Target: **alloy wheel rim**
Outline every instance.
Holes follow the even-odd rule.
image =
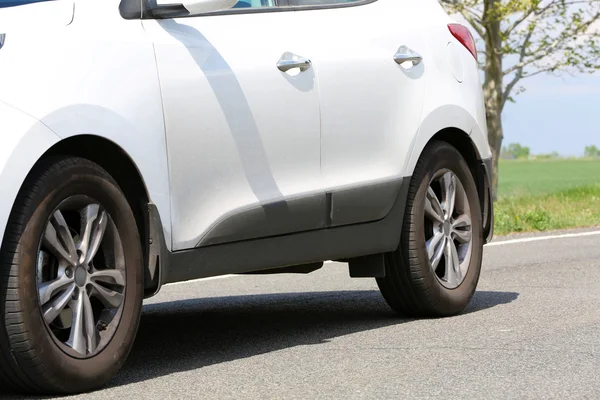
[[[437,279],[443,286],[449,289],[454,289],[460,286],[464,280],[468,271],[472,250],[472,226],[471,211],[465,189],[459,179],[452,171],[445,169],[437,172],[429,184],[425,200],[424,214],[425,224],[425,242],[429,265]]]
[[[89,358],[101,352],[114,336],[122,315],[125,296],[126,280],[123,246],[116,227],[108,212],[96,201],[86,196],[72,196],[60,203],[48,219],[38,249],[36,270],[38,301],[43,319],[55,342],[67,353],[78,358]]]

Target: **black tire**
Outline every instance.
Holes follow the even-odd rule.
[[[418,162],[411,180],[399,248],[394,252],[386,254],[385,259],[386,276],[376,280],[384,298],[391,307],[402,316],[413,317],[443,317],[455,315],[464,310],[474,295],[479,278],[482,263],[483,245],[481,214],[478,194],[474,179],[467,163],[460,153],[448,143],[435,141],[429,144],[423,152]],[[472,231],[472,251],[468,269],[463,281],[458,287],[450,289],[441,284],[431,266],[427,252],[424,220],[425,198],[431,182],[437,172],[446,170],[453,172],[462,184],[471,209]]]
[[[143,293],[143,265],[141,244],[134,216],[126,199],[116,183],[101,167],[87,160],[79,158],[57,158],[39,163],[27,178],[17,198],[9,218],[0,253],[0,267],[2,271],[0,282],[0,382],[3,391],[52,394],[59,393],[76,393],[92,390],[101,386],[114,376],[124,363],[133,344],[141,312]],[[61,201],[75,195],[84,195],[94,199],[103,206],[113,222],[122,244],[125,269],[126,284],[123,295],[121,317],[111,339],[100,352],[89,358],[75,358],[61,349],[43,319],[38,298],[36,263],[36,257],[47,221]]]

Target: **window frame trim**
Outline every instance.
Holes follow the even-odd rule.
[[[276,6],[272,7],[245,8],[231,9],[207,13],[198,14],[175,17],[170,17],[162,18],[151,15],[147,0],[122,0],[121,5],[134,3],[136,2],[140,5],[141,11],[138,16],[126,15],[121,11],[122,17],[126,19],[140,19],[144,20],[151,19],[196,18],[215,16],[268,13],[285,12],[323,10],[365,6],[376,2],[379,0],[357,0],[345,3],[314,5],[298,6],[289,6],[289,0],[275,0]]]
[[[326,9],[343,8],[360,6],[365,5],[376,2],[378,0],[354,0],[350,2],[342,3],[323,4],[311,5],[303,5],[299,6],[289,5],[290,0],[278,0],[282,3],[282,7],[292,8],[295,11],[311,10],[320,9]]]
[[[355,0],[351,2],[316,5],[309,5],[297,6],[289,5],[289,0],[275,0],[277,5],[273,7],[269,7],[248,9],[231,9],[208,13],[186,16],[186,18],[193,17],[199,17],[220,15],[239,14],[245,14],[265,12],[279,12],[304,11],[344,8],[355,7],[367,5],[379,0]]]

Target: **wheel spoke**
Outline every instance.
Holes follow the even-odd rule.
[[[461,228],[471,228],[471,219],[469,215],[465,214],[463,214],[454,220],[452,226],[454,229]]]
[[[454,230],[453,233],[453,237],[457,240],[462,244],[466,244],[470,242],[472,237],[472,232],[469,230]]]
[[[437,232],[431,239],[426,242],[426,245],[429,259],[431,266],[434,271],[436,270],[443,254],[445,243],[445,238],[442,232]]]
[[[62,290],[69,285],[73,283],[73,281],[65,275],[61,276],[61,277],[51,281],[42,283],[39,285],[38,292],[40,303],[42,306],[49,302],[55,295],[58,291]]]
[[[120,293],[111,289],[105,287],[92,280],[91,283],[94,289],[91,295],[96,297],[108,308],[114,308],[119,306],[122,302],[124,296]]]
[[[82,218],[81,225],[82,233],[78,248],[81,252],[81,261],[83,265],[88,265],[96,254],[102,241],[108,220],[106,212],[100,209],[99,204],[90,204],[82,210],[81,217]]]
[[[453,223],[452,226],[453,235],[460,243],[464,244],[469,243],[472,237],[472,233],[471,218],[466,214],[459,216]]]
[[[425,215],[430,221],[439,223],[440,224],[444,222],[444,213],[442,209],[441,205],[435,193],[431,187],[429,187],[428,190],[425,203]]]
[[[99,282],[122,286],[125,286],[125,275],[123,270],[115,269],[106,269],[102,270],[97,270],[93,271],[90,275],[90,280],[95,282]]]
[[[49,324],[54,321],[63,310],[72,298],[74,292],[76,288],[75,284],[71,282],[69,287],[59,296],[49,302],[42,308],[44,320]]]
[[[84,290],[80,289],[76,300],[71,301],[72,319],[71,330],[69,338],[66,343],[70,347],[82,355],[86,355],[86,339],[84,335],[84,298],[86,295]]]
[[[85,292],[86,291],[82,289],[81,294],[83,298],[83,307],[85,324],[85,328],[87,349],[90,353],[94,352],[97,346],[97,341],[96,330],[92,306],[89,298]]]
[[[453,262],[452,264],[454,268],[456,280],[456,285],[458,285],[462,282],[463,278],[462,273],[458,252],[456,245],[453,241],[449,240],[451,244],[451,251]]]
[[[73,266],[77,265],[77,255],[72,237],[69,229],[60,211],[56,211],[52,216],[46,226],[43,238],[43,245],[56,257],[67,262]]]
[[[452,248],[451,250],[452,245],[450,240],[446,240],[444,247],[445,269],[445,274],[443,279],[449,284],[453,285],[455,278],[452,253]]]
[[[442,195],[444,212],[446,217],[451,217],[454,212],[456,196],[457,180],[455,175],[451,172],[448,172],[442,176]]]
[[[446,265],[446,273],[445,280],[450,284],[454,286],[458,286],[462,280],[462,272],[460,268],[460,264],[458,256],[458,252],[454,243],[452,240],[447,240],[445,246],[444,253]]]

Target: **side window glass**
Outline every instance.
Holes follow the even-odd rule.
[[[275,7],[275,0],[239,0],[238,2],[233,8],[250,8],[271,7]]]
[[[49,1],[47,0],[0,0],[0,8],[19,6],[34,3],[45,1]]]
[[[305,6],[326,5],[331,5],[349,3],[360,1],[361,0],[289,0],[289,5],[292,6]]]

